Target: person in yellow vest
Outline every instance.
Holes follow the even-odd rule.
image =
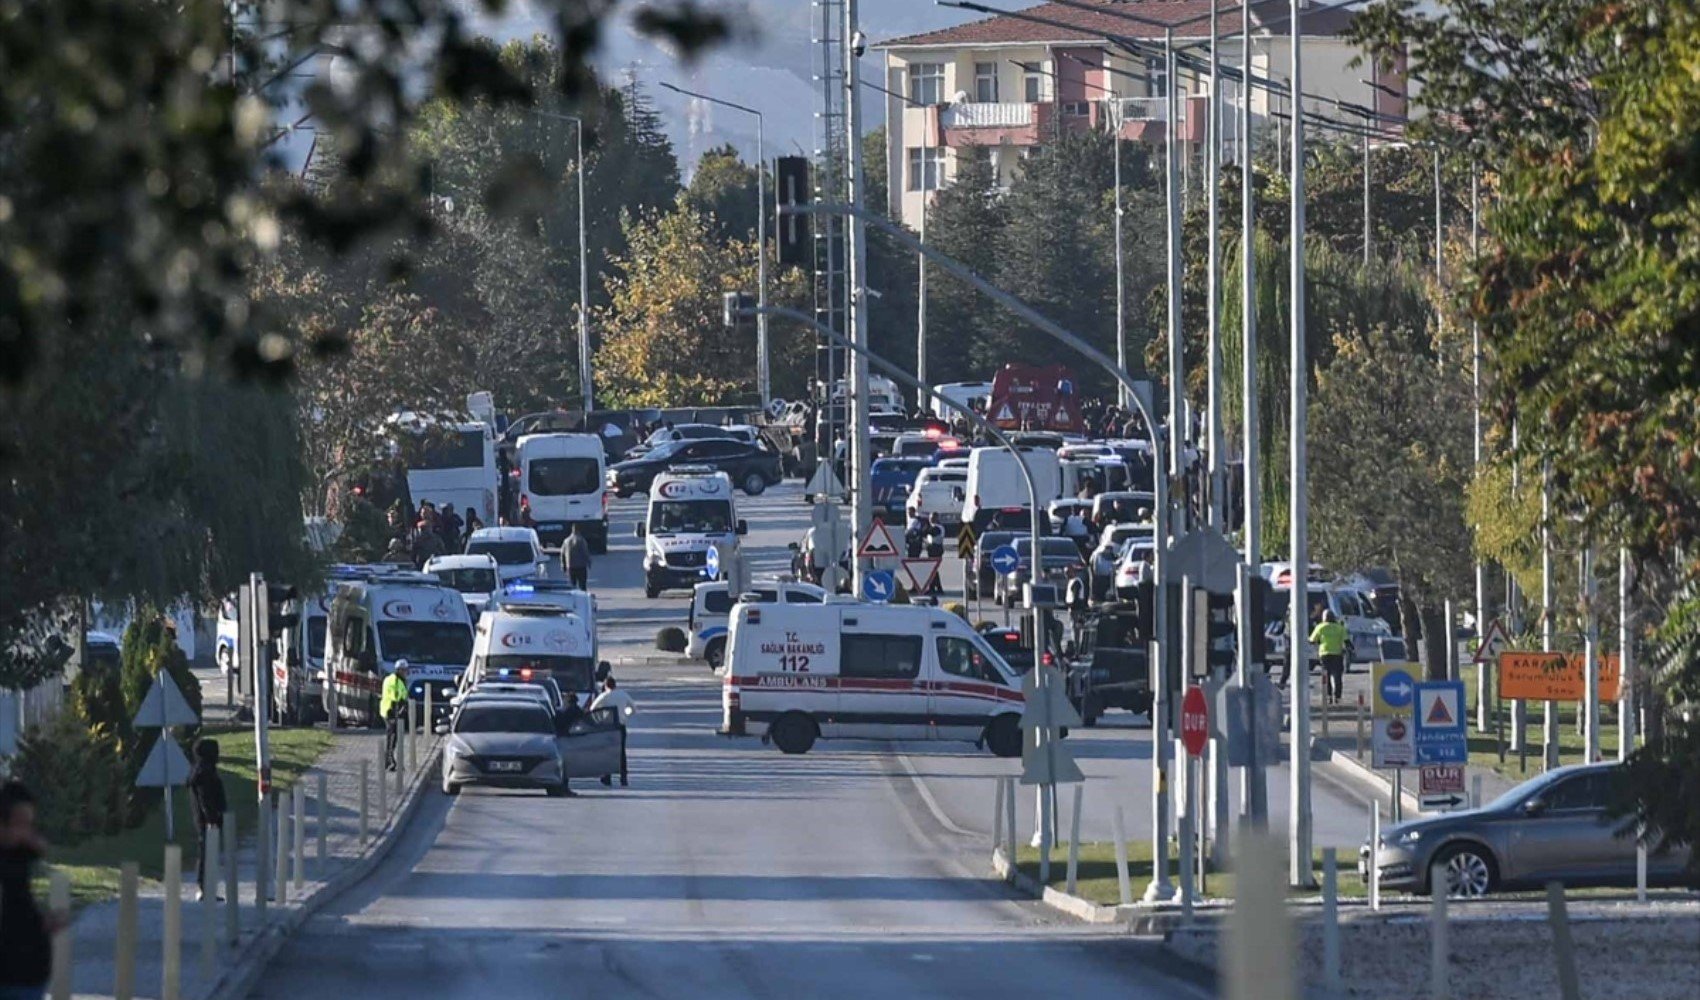
[[[396,748],[403,715],[408,699],[406,677],[409,667],[407,660],[398,660],[392,673],[387,676],[382,683],[379,710],[385,726],[385,767],[390,772],[397,770]]]
[[[1344,657],[1348,638],[1347,630],[1340,624],[1332,611],[1324,611],[1322,618],[1309,637],[1309,641],[1317,647],[1319,658],[1325,673],[1324,697],[1325,703],[1336,704],[1342,700],[1343,694]]]

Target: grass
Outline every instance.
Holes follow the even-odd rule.
[[[1543,702],[1530,702],[1527,706],[1526,745],[1528,749],[1526,770],[1520,768],[1518,754],[1510,750],[1512,702],[1502,702],[1500,709],[1504,717],[1506,756],[1502,765],[1498,751],[1499,743],[1493,731],[1478,734],[1474,728],[1477,683],[1472,668],[1464,668],[1460,675],[1465,679],[1466,697],[1471,724],[1468,737],[1470,765],[1492,771],[1515,784],[1542,773],[1542,736]],[[1557,702],[1559,757],[1560,764],[1586,763],[1586,739],[1576,726],[1582,707],[1578,702]],[[1618,745],[1618,728],[1615,717],[1615,703],[1602,704],[1599,746],[1602,759],[1615,759]]]
[[[1120,900],[1113,843],[1082,843],[1080,852],[1076,895],[1102,905],[1117,905]],[[1135,900],[1141,898],[1153,875],[1151,844],[1147,841],[1131,841],[1128,845],[1130,886]],[[1357,875],[1355,855],[1340,851],[1337,855],[1339,895],[1343,898],[1361,898],[1367,896],[1367,888]],[[1231,899],[1236,891],[1232,872],[1212,872],[1206,876],[1203,887],[1203,898]],[[1067,888],[1067,846],[1063,845],[1053,850],[1050,887],[1060,890]],[[1039,849],[1024,846],[1018,849],[1018,870],[1037,881],[1039,877]],[[1319,886],[1322,880],[1323,853],[1318,849],[1314,854],[1313,869]],[[1315,896],[1316,889],[1291,889],[1290,894],[1296,896]],[[1171,873],[1177,867],[1172,858]]]
[[[53,845],[48,861],[70,877],[73,909],[114,897],[119,889],[120,867],[125,861],[137,861],[142,879],[156,881],[163,877],[163,849],[166,843],[163,799],[151,809],[141,824],[114,834],[94,837],[70,846]],[[254,740],[252,728],[203,732],[220,745],[220,771],[230,812],[235,816],[238,832],[246,837],[254,832],[258,810]],[[331,746],[332,734],[322,729],[272,729],[268,741],[272,762],[272,786],[279,789],[288,789]],[[173,789],[174,842],[182,846],[185,878],[190,878],[197,846],[190,796],[185,788]],[[37,889],[45,895],[45,879]]]

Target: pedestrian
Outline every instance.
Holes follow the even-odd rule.
[[[905,534],[906,550],[909,558],[913,559],[921,556],[925,545],[927,526],[927,522],[921,515],[918,508],[910,508]]]
[[[581,527],[575,523],[561,547],[561,557],[563,568],[567,574],[573,587],[579,590],[588,592],[588,577],[591,561],[590,548],[582,533]]]
[[[605,708],[613,709],[620,728],[621,751],[620,756],[620,787],[628,787],[629,783],[627,755],[627,720],[635,714],[635,704],[630,694],[618,688],[616,678],[609,676],[603,681],[603,690],[591,703],[589,711],[593,712]],[[601,777],[602,785],[611,787],[612,782],[610,774]]]
[[[464,523],[460,517],[456,514],[452,503],[445,503],[437,520],[444,545],[445,552],[454,552],[460,548],[462,532]]]
[[[419,531],[415,539],[413,550],[413,561],[416,569],[422,569],[431,558],[445,554],[447,550],[444,544],[442,535],[437,525],[435,512],[430,512],[430,516],[421,521]]]
[[[409,669],[408,660],[398,660],[393,671],[384,679],[381,689],[379,712],[385,727],[385,766],[387,771],[395,772],[398,768],[396,750],[403,717],[408,698],[406,680]]]
[[[465,545],[470,542],[471,538],[475,532],[482,529],[484,525],[475,507],[469,507],[466,514],[463,537],[460,539],[460,543],[453,547],[458,551],[464,550]]]
[[[517,524],[522,527],[536,528],[536,524],[529,501],[529,497],[522,495],[520,499]]]
[[[405,535],[398,535],[390,539],[385,553],[382,562],[407,566],[413,564],[413,555]]]
[[[1310,643],[1315,644],[1325,675],[1324,704],[1339,704],[1343,695],[1343,676],[1345,668],[1344,656],[1348,638],[1347,630],[1340,624],[1332,610],[1323,611],[1322,619],[1309,636]]]
[[[221,835],[223,818],[227,808],[225,791],[218,773],[219,744],[213,739],[199,739],[194,748],[195,762],[188,779],[198,836],[197,875],[197,900],[204,899],[207,885],[206,861],[209,833],[215,839]],[[215,895],[218,874],[215,870],[213,877]]]
[[[31,887],[33,869],[46,853],[46,845],[35,826],[35,798],[25,785],[15,780],[0,785],[0,1000],[39,1000],[44,996],[51,973],[52,935],[65,926],[65,915],[41,912]]]

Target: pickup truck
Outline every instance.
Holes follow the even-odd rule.
[[[1151,610],[1134,601],[1102,605],[1089,615],[1079,630],[1075,645],[1074,666],[1082,678],[1074,702],[1085,726],[1092,727],[1106,709],[1119,708],[1138,714],[1149,714],[1153,700],[1149,659],[1149,642],[1151,635]]]

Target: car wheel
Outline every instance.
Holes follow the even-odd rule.
[[[555,785],[547,786],[545,790],[548,797],[556,798],[565,797],[568,789],[565,780]]]
[[[744,478],[742,482],[742,489],[748,496],[757,496],[765,492],[768,484],[766,478],[758,471],[750,471]]]
[[[444,781],[442,785],[443,793],[448,796],[458,796],[461,786],[452,782]]]
[[[705,651],[705,660],[711,668],[718,669],[724,664],[725,638],[716,638],[709,643]]]
[[[1022,755],[1022,735],[1019,723],[1019,717],[1013,714],[1005,714],[997,717],[987,726],[984,742],[988,750],[996,756],[1003,758],[1014,758]]]
[[[607,553],[608,549],[608,537],[605,525],[600,531],[592,534],[589,540],[589,547],[592,554],[602,555]]]
[[[1429,868],[1440,867],[1444,873],[1447,894],[1451,897],[1474,898],[1485,896],[1494,890],[1497,879],[1497,869],[1491,854],[1485,849],[1473,844],[1446,846],[1435,858]]]
[[[818,734],[817,727],[812,719],[800,713],[790,713],[782,716],[774,722],[769,734],[773,743],[782,753],[795,755],[804,754],[813,746]]]

